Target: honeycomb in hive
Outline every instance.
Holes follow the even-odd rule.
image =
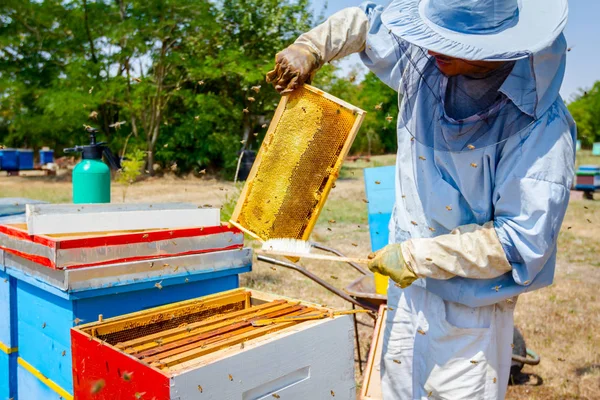
[[[263,144],[232,219],[236,224],[260,239],[279,238],[307,239],[324,202],[364,116],[363,111],[309,86],[305,86],[284,97]]]

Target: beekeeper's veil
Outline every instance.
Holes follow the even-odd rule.
[[[567,0],[395,0],[387,7],[381,17],[382,22],[396,42],[401,77],[399,91],[401,95],[399,129],[406,129],[417,141],[436,150],[457,152],[478,149],[499,143],[520,132],[535,122],[556,98],[563,76],[566,43],[562,34],[568,14]],[[435,59],[428,51],[468,61],[510,61],[511,73],[498,90],[505,94],[490,106],[462,119],[453,119],[446,111],[445,96],[449,80],[439,69]],[[461,101],[479,101],[464,92]]]

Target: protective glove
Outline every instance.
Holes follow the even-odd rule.
[[[373,253],[369,256],[370,261],[368,266],[371,271],[390,277],[394,281],[402,288],[405,288],[411,285],[418,277],[405,261],[402,252],[400,243],[388,245],[380,251]]]
[[[276,55],[276,62],[275,69],[267,74],[266,79],[268,83],[272,83],[277,91],[283,94],[290,92],[306,83],[310,83],[314,75],[320,66],[319,56],[310,46],[296,43],[291,45]]]

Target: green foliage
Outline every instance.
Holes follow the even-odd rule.
[[[276,52],[284,48],[316,22],[311,16],[308,0],[5,0],[0,3],[0,143],[9,146],[38,148],[49,145],[59,158],[63,148],[86,143],[87,137],[82,125],[91,125],[100,129],[99,140],[106,141],[115,153],[129,146],[146,151],[146,170],[153,173],[155,164],[165,169],[176,163],[179,174],[208,168],[222,170],[225,177],[233,177],[239,150],[258,149],[266,131],[262,126],[269,123],[280,97],[271,86],[264,83],[264,76],[272,67]],[[369,112],[352,151],[363,153],[395,151],[395,124],[385,121],[386,114],[396,117],[396,94],[370,74],[360,84],[334,74],[334,67],[327,66],[319,75],[319,86]],[[380,103],[383,109],[375,111],[374,106]]]
[[[355,83],[356,72],[352,72],[349,77],[341,77],[336,74],[336,67],[327,64],[316,76],[315,85],[348,102],[368,112],[352,148],[352,153],[369,154],[395,153],[397,148],[396,133],[396,123],[398,112],[398,94],[378,79],[375,74],[369,72],[361,83]]]
[[[137,179],[141,174],[145,163],[146,155],[142,150],[137,149],[127,155],[128,156],[121,161],[121,169],[118,171],[116,181],[122,185],[123,185],[122,201],[125,202],[127,191],[130,186],[135,183]]]
[[[581,91],[579,95],[567,106],[577,124],[578,138],[582,141],[582,145],[589,148],[596,142],[600,142],[600,81],[597,81],[589,91]]]

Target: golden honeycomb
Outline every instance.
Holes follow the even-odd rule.
[[[328,182],[333,183],[341,166],[341,161],[354,138],[357,128],[353,129],[357,120],[362,121],[364,112],[310,87],[303,87],[289,94],[279,119],[272,122],[272,126],[260,150],[254,170],[246,184],[245,195],[238,203],[239,214],[234,214],[233,221],[263,240],[271,238],[286,238],[307,239],[328,193]]]

